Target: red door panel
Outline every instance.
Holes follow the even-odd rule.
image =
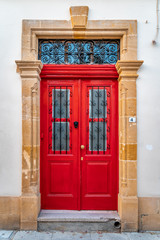
[[[40,176],[41,200],[41,205],[42,209],[98,210],[117,210],[118,182],[118,84],[116,80],[118,76],[114,66],[64,66],[44,65],[41,75],[41,97],[40,101],[41,107],[41,120],[40,124],[41,138],[40,151],[41,155]]]

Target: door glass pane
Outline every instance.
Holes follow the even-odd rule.
[[[106,93],[106,89],[93,89],[89,90],[89,118],[105,118],[107,117],[106,113],[107,115],[107,106]]]
[[[68,151],[69,149],[69,140],[70,142],[69,135],[69,131],[70,123],[68,122],[53,122],[52,125],[52,150],[55,151]]]
[[[89,88],[89,152],[90,150],[93,155],[93,151],[101,151],[105,152],[107,149],[107,123],[108,125],[107,112],[107,88],[103,86],[99,86],[93,87],[94,86],[90,87]]]
[[[55,118],[69,118],[70,112],[70,89],[52,89],[52,117]]]
[[[70,142],[69,144],[70,132],[70,90],[67,86],[65,87],[60,86],[58,87],[54,87],[52,90],[52,120],[51,118],[52,124],[52,149],[54,152],[59,150],[61,155],[61,151],[66,151],[66,155],[69,150]]]
[[[89,125],[89,150],[92,151],[106,151],[107,138],[106,131],[106,122],[90,122]]]

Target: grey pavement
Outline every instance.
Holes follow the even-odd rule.
[[[52,233],[48,232],[27,231],[6,231],[0,230],[0,240],[160,240],[160,232],[155,232],[135,233],[114,233],[96,232],[88,233],[68,232],[59,232],[57,231]]]

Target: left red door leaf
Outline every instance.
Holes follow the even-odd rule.
[[[41,179],[42,209],[69,209],[78,210],[78,179],[77,177],[79,173],[78,164],[78,151],[77,144],[79,129],[74,127],[74,122],[78,120],[78,83],[77,81],[66,81],[57,81],[41,81],[41,131],[43,134],[43,138],[41,138]]]

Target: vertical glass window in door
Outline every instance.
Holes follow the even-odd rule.
[[[109,101],[107,99],[107,94],[108,88],[106,87],[91,87],[89,90],[89,144],[88,149],[92,154],[96,151],[98,154],[102,154],[108,151],[106,150],[109,149],[109,134],[106,133],[109,132],[109,125],[110,121],[109,117],[110,111]]]
[[[61,154],[65,153],[67,154],[70,149],[70,88],[68,87],[63,87],[59,86],[61,87],[53,87],[50,91],[50,97],[51,95],[50,104],[51,106],[50,111],[49,128],[49,132],[50,130],[51,134],[50,138],[52,139],[52,143],[50,145],[50,151]]]

